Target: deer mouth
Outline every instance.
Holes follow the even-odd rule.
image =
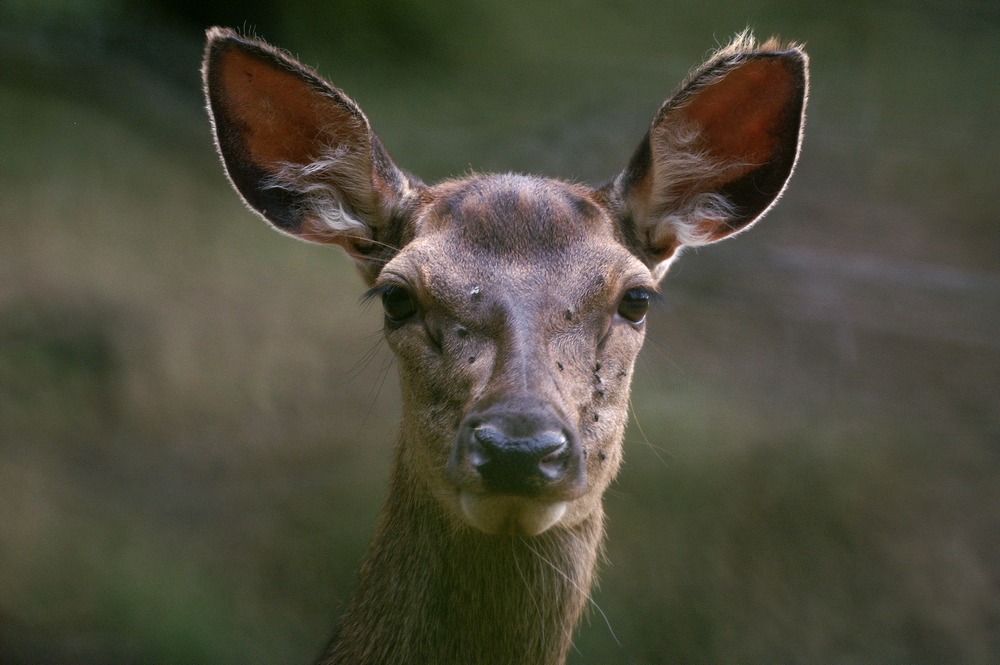
[[[459,504],[464,517],[474,527],[488,534],[532,537],[540,534],[559,523],[568,510],[568,501],[547,501],[517,496],[505,496],[476,494],[469,491],[460,491],[459,496]]]

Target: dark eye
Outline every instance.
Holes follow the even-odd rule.
[[[390,323],[401,324],[411,317],[416,313],[416,305],[413,299],[407,290],[401,287],[395,286],[389,286],[381,292],[381,298],[384,311],[387,318]]]
[[[643,288],[632,288],[625,292],[618,306],[618,314],[625,319],[636,324],[641,323],[645,318],[649,305],[650,295],[649,291]]]

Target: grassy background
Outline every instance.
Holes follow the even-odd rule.
[[[996,124],[1000,11],[993,2],[790,2],[644,3],[343,2],[308,8],[306,2],[127,3],[113,0],[11,1],[0,10],[0,663],[308,663],[328,636],[348,597],[384,488],[398,410],[395,368],[379,337],[380,315],[357,304],[361,286],[346,258],[333,251],[284,240],[243,209],[217,166],[200,100],[198,69],[203,27],[215,23],[251,28],[313,64],[361,103],[397,161],[431,181],[468,170],[516,170],[600,183],[620,170],[662,99],[709,50],[746,26],[806,42],[813,64],[813,86],[803,159],[785,199],[763,224],[737,241],[686,255],[669,278],[638,367],[625,470],[607,498],[610,536],[595,610],[579,632],[571,663],[995,663],[1000,661],[1000,250]]]

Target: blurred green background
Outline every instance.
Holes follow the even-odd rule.
[[[532,172],[601,184],[621,169],[658,106],[691,67],[744,26],[807,43],[814,81],[804,151],[787,196],[764,223],[738,240],[687,254],[668,277],[637,371],[625,469],[608,496],[609,539],[594,611],[579,630],[571,663],[1000,663],[1000,133],[1000,4],[992,0],[807,3],[799,0],[723,0],[718,2],[282,1],[127,2],[123,0],[4,1],[0,15],[0,664],[310,663],[344,608],[384,490],[398,412],[395,367],[379,335],[380,313],[359,305],[360,282],[344,255],[280,238],[242,207],[221,173],[202,108],[198,71],[204,27],[217,23],[255,32],[311,63],[360,102],[398,163],[431,181],[472,169]]]

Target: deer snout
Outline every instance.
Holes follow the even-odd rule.
[[[492,424],[482,424],[473,429],[468,445],[467,455],[471,466],[480,476],[489,491],[502,494],[529,495],[548,484],[557,482],[565,476],[571,465],[572,457],[568,439],[564,433],[557,431],[544,431],[529,437],[512,437]]]
[[[574,434],[555,414],[535,408],[527,412],[512,405],[468,416],[462,424],[449,463],[448,475],[461,489],[486,494],[557,500],[573,498],[585,487],[586,479],[581,448]]]

